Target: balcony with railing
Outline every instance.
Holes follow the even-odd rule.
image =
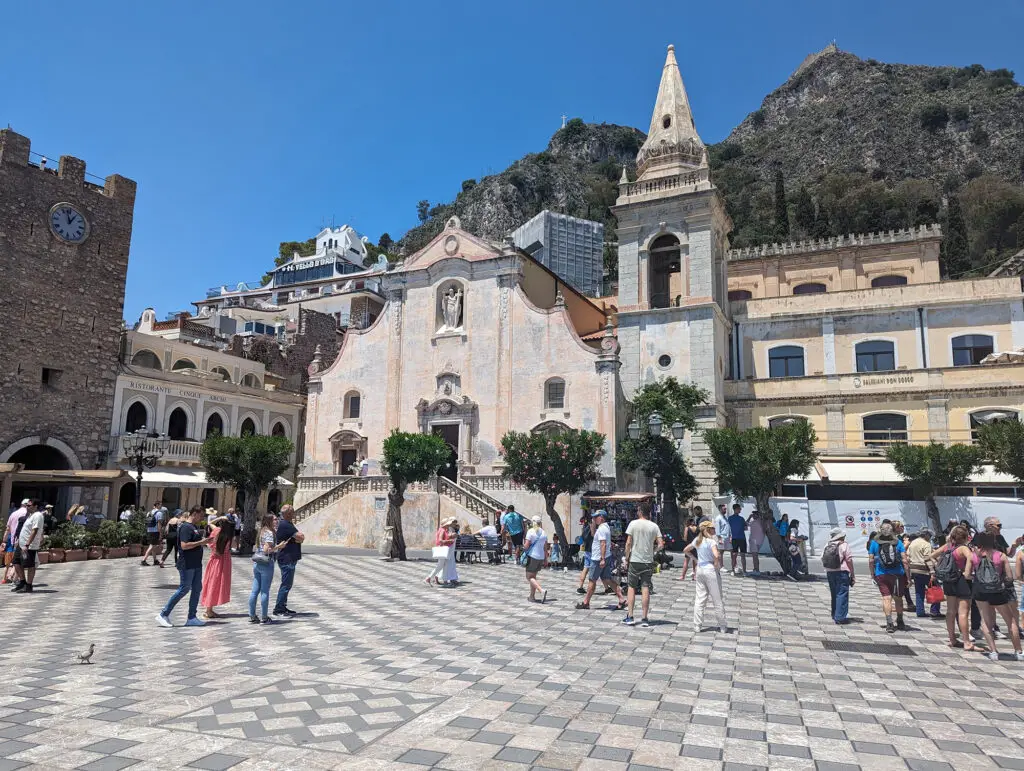
[[[167,445],[167,449],[160,457],[161,461],[167,463],[193,463],[198,464],[200,460],[199,456],[202,443],[198,441],[186,440],[170,440]],[[109,442],[109,457],[119,464],[127,460],[128,456],[124,448],[122,439],[126,435],[112,435]],[[145,444],[144,454],[151,455],[157,455],[157,438],[148,438]]]

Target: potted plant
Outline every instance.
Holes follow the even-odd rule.
[[[50,536],[44,536],[41,549],[37,553],[36,560],[38,564],[48,564],[49,560]]]
[[[126,524],[128,551],[128,557],[137,557],[141,556],[144,550],[144,545],[146,537],[145,516],[142,512],[136,511],[130,517]]]
[[[89,540],[87,532],[83,526],[72,523],[67,523],[60,529],[64,532],[65,544],[65,562],[85,561],[88,557]]]
[[[63,562],[65,558],[65,541],[62,528],[58,528],[55,532],[50,535],[45,537],[44,543],[46,543],[48,550],[47,554],[48,556],[47,560],[50,564]],[[36,556],[41,556],[41,552]]]
[[[92,560],[103,559],[105,555],[105,549],[102,543],[100,535],[97,531],[87,531],[85,537],[85,542],[87,550],[87,559]]]
[[[127,538],[127,525],[110,519],[101,523],[97,532],[100,541],[105,550],[105,559],[123,558],[128,555]]]

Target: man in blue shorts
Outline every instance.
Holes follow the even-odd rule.
[[[518,563],[524,540],[524,530],[523,517],[515,510],[513,505],[509,504],[505,513],[501,519],[501,523],[503,531],[508,534],[512,545],[515,559]]]
[[[586,594],[583,600],[575,605],[577,609],[590,609],[590,601],[596,589],[597,580],[601,580],[607,590],[614,590],[618,601],[617,609],[622,610],[626,608],[626,600],[617,582],[613,580],[614,563],[613,559],[610,529],[606,522],[606,512],[598,509],[593,516],[594,537],[591,555],[591,563]]]

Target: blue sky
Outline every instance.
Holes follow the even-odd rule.
[[[34,150],[54,157],[67,153],[85,159],[93,174],[121,173],[139,182],[125,312],[131,322],[150,304],[162,315],[202,297],[207,287],[260,277],[272,262],[279,241],[311,237],[324,223],[349,223],[375,241],[384,230],[396,238],[415,223],[417,200],[450,201],[464,179],[501,171],[517,157],[543,149],[564,115],[647,128],[667,43],[674,43],[703,139],[718,142],[810,53],[832,41],[859,56],[893,62],[1008,67],[1024,77],[1024,4],[1019,0],[990,0],[975,7],[941,0],[803,0],[700,3],[688,2],[524,0],[513,2],[268,2],[63,2],[6,4],[0,36],[0,122],[31,138]]]

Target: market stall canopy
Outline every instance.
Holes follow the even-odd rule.
[[[152,470],[148,470],[143,473],[142,487],[210,487],[219,485],[220,483],[211,482],[204,471],[199,469],[190,469],[167,467],[162,467]],[[287,487],[294,486],[292,482],[280,476],[275,481],[279,487]],[[124,468],[126,472],[134,475],[130,469]]]
[[[896,471],[892,464],[883,460],[876,461],[861,459],[855,460],[819,459],[808,476],[792,481],[805,482],[830,482],[840,484],[907,484]],[[983,466],[978,474],[973,475],[969,481],[976,484],[995,484],[1013,486],[1017,484],[1012,477],[996,472],[992,466]]]
[[[14,481],[42,485],[59,485],[88,486],[109,485],[118,481],[131,481],[123,470],[115,469],[113,470],[22,470],[14,472],[13,477]]]

